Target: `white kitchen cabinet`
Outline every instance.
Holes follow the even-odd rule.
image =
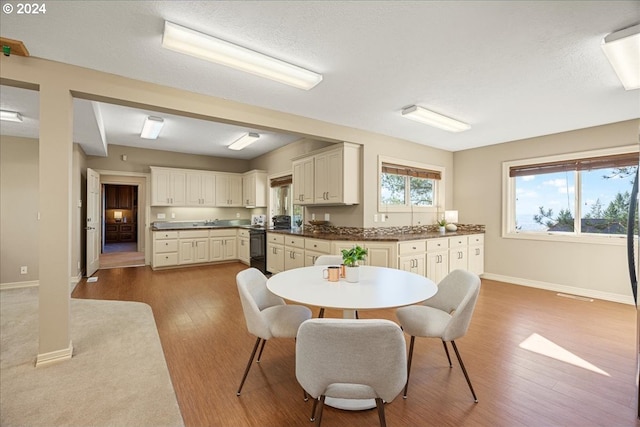
[[[284,234],[272,233],[267,233],[267,252],[266,256],[267,262],[267,270],[273,274],[280,272],[285,270]]]
[[[476,274],[480,275],[484,273],[484,234],[477,234],[468,236],[468,270]]]
[[[304,237],[296,236],[285,236],[284,241],[284,271],[296,268],[304,267],[305,259],[304,249],[305,247],[305,241]]]
[[[314,204],[332,204],[341,203],[343,199],[343,152],[341,148],[314,156]]]
[[[209,261],[213,262],[230,260],[238,258],[237,253],[237,244],[236,229],[224,229],[222,230],[211,230],[209,237]]]
[[[467,236],[456,236],[449,238],[449,272],[458,269],[468,270],[468,241]]]
[[[204,263],[209,261],[209,230],[189,230],[187,231],[178,231],[178,264],[183,264]]]
[[[153,267],[164,267],[178,264],[178,231],[157,231],[153,233]]]
[[[449,242],[448,238],[427,239],[426,268],[426,277],[438,284],[449,272],[449,247],[448,249]]]
[[[186,206],[186,172],[183,170],[166,168],[150,167],[151,171],[151,206]]]
[[[250,264],[250,248],[249,231],[245,229],[238,229],[237,245],[237,249],[238,259],[242,262],[248,265]]]
[[[236,207],[243,206],[242,199],[242,177],[241,175],[226,173],[216,173],[215,192],[216,206],[223,207]]]
[[[203,171],[190,171],[186,173],[186,206],[200,206],[204,207],[209,206],[215,206],[216,200],[215,194],[216,186],[216,178],[215,173]]]
[[[328,240],[324,240],[309,238],[305,238],[305,248],[304,252],[305,258],[304,266],[313,266],[319,256],[331,254],[331,244]]]
[[[307,157],[293,162],[292,167],[293,172],[292,176],[293,184],[293,199],[294,204],[302,205],[313,204],[314,182],[314,158],[313,157]]]
[[[368,251],[365,264],[373,266],[392,268],[397,268],[397,245],[395,242],[391,243],[371,242],[365,242],[364,247]]]
[[[413,241],[403,242],[398,244],[398,269],[404,270],[425,276],[426,272],[425,259],[426,261],[426,241],[416,240],[418,241]]]
[[[360,145],[345,142],[334,146],[323,149],[301,158],[295,159],[293,163],[293,177],[294,203],[298,204],[329,205],[348,205],[360,203],[360,182],[361,178],[360,155]]]
[[[253,170],[242,175],[243,191],[243,205],[248,208],[261,207],[267,207],[267,173],[264,171]]]

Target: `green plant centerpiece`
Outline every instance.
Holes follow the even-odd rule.
[[[442,235],[443,234],[446,232],[446,228],[445,228],[447,224],[446,220],[443,218],[439,220],[438,219],[437,223],[439,227],[439,231]]]
[[[359,269],[357,268],[359,265],[359,261],[364,261],[367,254],[367,250],[357,245],[350,249],[346,249],[342,250],[343,263],[344,263],[346,267],[345,272],[345,278],[347,282],[359,282]]]

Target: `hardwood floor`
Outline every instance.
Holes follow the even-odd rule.
[[[457,361],[450,370],[440,341],[432,339],[416,339],[408,399],[398,397],[386,406],[387,423],[391,426],[638,426],[635,414],[635,377],[636,313],[634,307],[602,301],[587,302],[558,296],[551,292],[484,280],[469,334],[457,342],[479,400],[475,405]],[[99,282],[78,284],[72,295],[76,298],[113,299],[145,302],[152,307],[179,404],[186,426],[312,426],[308,419],[312,402],[303,402],[301,389],[295,379],[294,340],[273,339],[267,344],[260,364],[254,364],[239,398],[235,393],[255,339],[246,330],[235,281],[235,274],[246,267],[238,262],[213,266],[187,268],[154,272],[149,267],[119,268],[98,271]],[[376,411],[348,412],[327,407],[322,418],[326,426],[376,426],[378,422]],[[360,311],[361,318],[387,318],[395,321],[394,310]],[[559,355],[588,363],[582,367],[557,359]],[[325,317],[341,317],[341,312],[326,310]],[[551,351],[549,356],[533,350]]]

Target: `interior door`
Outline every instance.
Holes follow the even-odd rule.
[[[86,237],[86,276],[90,278],[99,268],[99,261],[101,245],[101,199],[100,174],[87,167],[87,193],[86,198],[87,202]]]

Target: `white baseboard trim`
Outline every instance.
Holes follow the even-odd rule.
[[[34,281],[12,282],[4,283],[0,283],[0,290],[11,289],[17,289],[22,288],[35,287],[39,286],[39,282],[40,281],[36,280]]]
[[[541,289],[585,297],[592,298],[630,305],[635,305],[632,296],[623,295],[563,285],[514,277],[490,273],[483,273],[480,277],[487,279],[523,286]]]
[[[77,276],[73,277],[71,277],[70,284],[70,293],[72,293],[76,286],[82,279],[82,272],[79,272]]]
[[[73,346],[71,340],[68,347],[68,348],[47,353],[38,354],[35,366],[38,367],[46,366],[51,364],[60,362],[71,359],[73,351]]]
[[[11,289],[15,289],[31,287],[35,287],[39,286],[39,280],[33,280],[35,281],[14,282],[0,283],[0,290]],[[72,292],[77,284],[82,280],[82,273],[79,273],[78,276],[72,277],[70,279],[70,292]]]

